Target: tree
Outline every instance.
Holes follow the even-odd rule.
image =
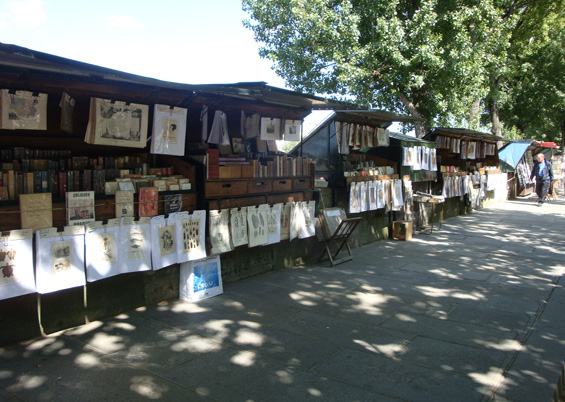
[[[244,24],[254,32],[256,40],[262,43],[260,55],[273,61],[275,71],[286,80],[288,85],[297,90],[354,98],[356,102],[367,107],[375,107],[425,118],[427,123],[416,127],[417,136],[422,136],[433,125],[460,125],[475,118],[469,115],[470,108],[479,100],[485,99],[491,87],[491,70],[504,63],[514,20],[503,16],[503,10],[491,0],[243,0],[243,8],[251,16]]]
[[[494,89],[506,99],[501,104],[501,113],[507,126],[516,128],[529,138],[547,141],[560,141],[565,147],[565,34],[563,30],[565,23],[565,0],[541,0],[534,2],[524,2],[516,6],[514,11],[509,6],[509,12],[515,12],[519,17],[512,36],[508,60],[508,74],[499,80],[499,85]]]

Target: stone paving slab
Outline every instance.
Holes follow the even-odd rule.
[[[457,343],[457,344],[494,350],[499,350],[512,352],[516,350],[519,346],[516,333],[511,331],[501,331],[463,323],[442,319],[431,318],[429,317],[405,312],[397,314],[381,324],[382,327],[394,330],[402,333],[409,334],[420,335],[434,339]]]
[[[488,350],[418,336],[407,345],[403,347],[401,351],[395,353],[395,357],[403,361],[410,362],[415,364],[458,374],[465,376],[477,376],[481,375],[485,376],[494,371],[496,372],[511,356],[507,353]],[[501,376],[493,376],[490,380],[490,385],[495,386],[496,380],[500,380]]]
[[[414,336],[408,335],[388,329],[335,317],[331,316],[327,316],[305,311],[274,324],[275,327],[298,334],[327,341],[340,346],[388,355],[392,355]]]
[[[526,346],[520,351],[507,374],[506,378],[497,391],[497,396],[516,402],[551,401],[552,397],[561,372],[562,362],[565,357],[565,338],[563,338],[563,331],[557,331],[546,328],[542,328],[532,333],[527,340]]]
[[[302,333],[295,333],[289,332],[285,327],[285,331],[252,322],[239,322],[238,328],[230,331],[231,332],[222,338],[222,343],[238,349],[248,351],[254,353],[259,356],[290,366],[297,367],[305,370],[310,368],[334,354],[338,352],[340,348],[328,342],[306,336]]]
[[[218,344],[187,332],[161,325],[153,321],[149,321],[137,315],[124,315],[102,322],[95,322],[65,332],[65,335],[84,343],[89,347],[137,367],[144,368],[154,372],[160,372],[192,359],[200,354],[210,352],[220,348]]]
[[[513,313],[506,311],[474,306],[464,305],[457,305],[448,315],[449,320],[473,325],[477,326],[481,326],[501,331],[512,331],[518,333],[525,331],[529,323],[533,321],[533,315],[521,313]]]
[[[337,402],[348,401],[395,401],[375,392],[342,382],[338,382],[273,362],[259,357],[252,353],[244,352],[229,348],[223,348],[222,350],[209,354],[164,373],[165,377],[186,387],[196,389],[201,393],[218,400],[231,401],[333,401]]]
[[[323,364],[316,368],[316,372],[322,375],[377,392],[411,401],[431,402],[464,400],[469,402],[482,400],[483,394],[489,386],[478,384],[471,379],[441,371],[427,368],[397,360],[390,359],[357,350],[345,349]]]
[[[89,349],[78,341],[64,337],[54,337],[27,343],[25,347],[0,349],[0,386],[21,400],[28,401],[120,401],[134,400],[138,401],[165,400],[207,400],[194,392],[151,374],[147,371],[133,367],[125,363]]]

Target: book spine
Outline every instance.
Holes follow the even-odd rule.
[[[34,176],[34,183],[33,190],[34,188],[34,193],[40,193],[42,192],[41,179],[42,181],[41,175],[41,171],[37,171],[37,170],[33,172]]]
[[[58,197],[64,198],[66,194],[67,187],[66,183],[67,179],[67,175],[66,172],[58,172],[58,189],[57,193]]]

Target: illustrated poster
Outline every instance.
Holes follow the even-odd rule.
[[[177,252],[177,256],[179,263],[182,262],[191,261],[206,258],[205,236],[206,218],[206,210],[198,210],[190,214],[186,210],[177,214],[177,237],[181,242],[179,245]]]
[[[274,204],[267,212],[267,222],[268,244],[280,243],[281,238],[281,220],[282,204]]]
[[[33,264],[33,231],[29,229],[10,231],[7,236],[0,237],[0,301],[5,299],[36,292]]]
[[[215,255],[231,251],[233,249],[230,238],[229,220],[229,209],[223,210],[213,210],[209,211],[209,236],[211,248],[211,254]]]
[[[146,271],[151,270],[151,219],[148,217],[142,217],[137,221],[132,217],[122,217],[121,221],[118,258],[119,260],[119,273],[126,273]]]
[[[267,210],[270,208],[265,204],[257,207],[248,207],[247,215],[248,223],[248,231],[249,247],[253,247],[268,244],[267,212]]]
[[[173,213],[166,218],[162,215],[151,218],[151,231],[152,257],[153,269],[156,270],[178,263],[177,253],[176,230],[176,222],[177,214]]]
[[[248,235],[247,212],[247,207],[241,208],[234,208],[230,210],[230,229],[232,245],[234,247],[236,247],[248,244]]]
[[[84,226],[66,226],[62,232],[57,232],[56,228],[41,229],[36,232],[36,284],[37,292],[41,294],[55,292],[61,290],[86,285],[84,260],[85,261],[84,247],[85,237]]]
[[[86,256],[86,265],[87,281],[92,282],[120,274],[119,268],[118,245],[120,234],[120,219],[110,219],[105,226],[100,222],[95,222],[87,226],[85,238]]]

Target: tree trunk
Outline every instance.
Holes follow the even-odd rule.
[[[493,99],[492,98],[489,102],[489,110],[491,119],[492,127],[492,134],[498,136],[502,136],[501,129],[500,119],[498,110],[497,101]]]
[[[424,118],[424,116],[418,111],[416,107],[410,99],[402,92],[398,90],[397,94],[399,98],[403,104],[413,117]],[[421,138],[425,136],[429,130],[426,124],[426,120],[414,122],[416,137]]]
[[[561,123],[560,127],[561,131],[561,148],[564,149],[565,149],[565,121],[564,119]]]
[[[478,131],[480,127],[480,114],[479,116],[481,99],[477,99],[472,102],[470,109],[469,124],[469,129],[473,130]]]

